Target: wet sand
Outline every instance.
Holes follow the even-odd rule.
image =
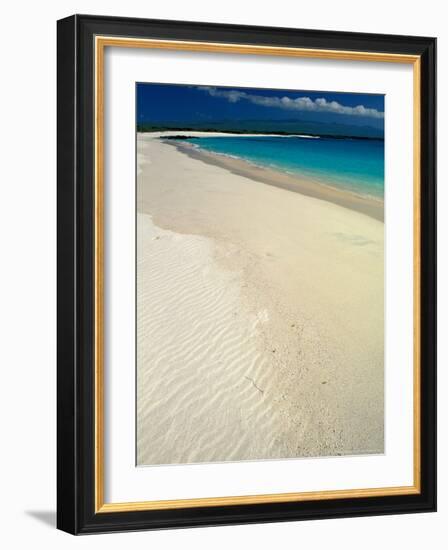
[[[308,178],[302,178],[272,169],[258,166],[252,163],[239,159],[232,158],[228,156],[215,154],[195,147],[187,142],[165,141],[165,143],[174,146],[191,157],[226,169],[234,174],[253,179],[260,182],[330,202],[368,215],[380,221],[384,221],[384,200],[359,195],[332,186],[330,182]]]

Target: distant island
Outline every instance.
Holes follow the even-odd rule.
[[[352,139],[384,140],[384,132],[369,126],[353,126],[338,124],[329,124],[323,125],[315,123],[294,121],[294,123],[285,123],[285,121],[245,121],[243,126],[237,123],[215,122],[211,124],[179,124],[162,122],[158,124],[142,122],[137,122],[137,132],[141,133],[170,131],[183,132],[201,131],[199,132],[242,134],[268,134],[282,136],[286,136],[294,134],[299,134],[314,137],[321,137],[337,139]]]
[[[282,131],[269,131],[269,135],[274,136],[291,136],[316,138],[341,139],[339,140],[350,139],[363,140],[384,141],[384,139],[379,137],[357,136],[349,135],[327,134],[317,134],[309,133],[297,135],[296,131],[293,133]],[[231,135],[236,134],[243,136],[246,134],[265,136],[267,132],[259,131],[223,130],[219,130],[215,128],[200,129],[200,131],[206,133],[214,134],[218,133]],[[167,131],[167,129],[156,127],[149,129],[144,126],[146,125],[137,125],[137,133],[154,133]],[[189,139],[197,139],[197,137],[180,133],[175,135],[170,135],[160,136],[161,139],[175,140],[180,139],[186,140]],[[199,130],[186,127],[184,128],[169,128],[169,131],[182,132],[193,132]]]

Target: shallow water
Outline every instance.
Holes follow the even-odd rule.
[[[257,164],[308,177],[323,179],[331,184],[360,194],[383,198],[384,194],[384,142],[380,140],[364,140],[348,138],[340,139],[321,137],[317,138],[288,136],[233,137],[212,137],[190,138],[188,142],[208,151],[235,157]]]

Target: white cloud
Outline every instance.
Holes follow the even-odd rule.
[[[384,118],[384,113],[376,109],[370,108],[360,105],[353,107],[343,105],[335,101],[328,101],[324,98],[318,98],[314,100],[308,97],[299,97],[293,98],[286,96],[281,97],[277,96],[264,96],[252,94],[238,90],[221,90],[214,87],[209,87],[203,86],[199,87],[213,97],[218,97],[226,99],[231,103],[235,103],[241,100],[245,100],[257,105],[269,107],[275,107],[287,110],[300,111],[325,112],[376,118]]]

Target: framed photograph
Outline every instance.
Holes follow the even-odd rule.
[[[58,528],[73,534],[435,511],[436,504],[435,343],[436,336],[435,101],[435,38],[74,15],[58,22]]]

